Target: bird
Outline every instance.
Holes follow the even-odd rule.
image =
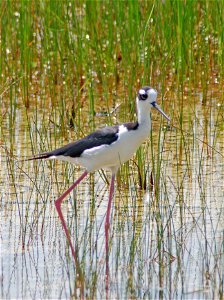
[[[112,172],[111,179],[105,224],[106,253],[108,253],[108,245],[111,207],[115,186],[115,180],[116,174],[120,166],[131,158],[139,147],[149,136],[151,128],[151,108],[154,108],[161,113],[164,118],[170,123],[170,119],[157,103],[157,90],[149,86],[144,86],[139,89],[136,97],[137,111],[137,120],[134,122],[129,122],[119,125],[109,126],[99,129],[83,138],[52,151],[38,154],[27,160],[52,159],[56,159],[80,165],[86,169],[83,173],[59,198],[55,200],[55,206],[64,230],[74,258],[76,262],[77,260],[76,254],[72,244],[70,234],[65,221],[61,208],[62,203],[65,198],[87,175],[100,169],[108,169]]]

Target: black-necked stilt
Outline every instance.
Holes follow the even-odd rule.
[[[81,139],[58,149],[35,156],[30,159],[57,159],[67,161],[81,165],[86,169],[85,171],[70,188],[55,201],[55,205],[64,229],[72,251],[73,256],[76,262],[76,255],[71,242],[70,235],[65,222],[61,209],[61,204],[64,199],[82,180],[88,173],[93,172],[102,168],[106,168],[111,170],[112,174],[105,225],[106,247],[106,253],[108,253],[108,237],[111,206],[114,189],[115,176],[119,166],[131,158],[138,148],[149,135],[151,126],[151,120],[150,113],[152,106],[156,109],[169,121],[170,121],[169,117],[165,114],[156,102],[157,98],[157,91],[149,86],[145,86],[140,89],[136,98],[137,106],[138,120],[133,123],[125,123],[121,125],[110,126],[100,129]]]

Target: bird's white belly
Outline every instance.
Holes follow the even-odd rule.
[[[80,157],[60,156],[51,156],[50,159],[57,159],[66,161],[80,165],[86,168],[87,172],[92,172],[102,168],[116,169],[122,164],[130,159],[144,140],[148,137],[149,133],[150,127],[140,127],[136,130],[132,130],[128,131],[124,126],[121,126],[118,135],[118,139],[114,142],[108,145],[105,144],[100,146],[85,150]]]
[[[101,168],[108,168],[117,166],[118,168],[122,164],[130,159],[144,140],[145,140],[148,134],[141,134],[141,132],[132,131],[128,132],[125,132],[119,136],[118,140],[113,143],[109,145],[104,145],[90,149],[84,151],[80,158],[74,158],[75,162],[85,167],[89,172],[97,170]]]

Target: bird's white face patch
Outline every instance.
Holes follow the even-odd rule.
[[[148,92],[148,94],[153,96],[157,96],[157,91],[151,88]]]
[[[143,94],[142,95],[146,93],[145,90],[141,89],[139,90],[139,94]]]
[[[157,98],[157,91],[155,89],[151,88],[148,92],[150,103],[156,102]]]

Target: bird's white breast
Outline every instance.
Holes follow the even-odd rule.
[[[125,162],[131,158],[143,141],[148,137],[149,131],[144,130],[140,125],[137,130],[132,130],[128,131],[128,130],[124,125],[120,125],[118,133],[118,139],[110,145],[104,145],[85,150],[80,157],[76,158],[68,158],[69,161],[77,163],[85,167],[89,172],[97,170],[101,168],[110,168],[116,166],[118,167]]]

